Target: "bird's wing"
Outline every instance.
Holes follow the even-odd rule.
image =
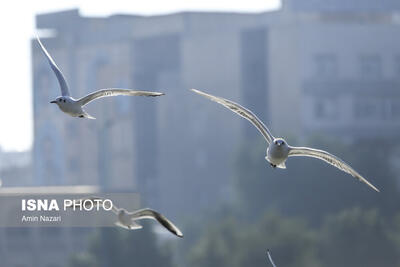
[[[269,130],[261,120],[254,114],[249,110],[236,103],[229,100],[211,95],[195,89],[190,89],[194,92],[207,98],[224,106],[239,115],[252,123],[261,133],[267,141],[268,143],[272,142],[274,138],[270,131]]]
[[[110,89],[102,89],[89,94],[86,96],[79,99],[78,102],[83,106],[94,100],[98,98],[114,96],[122,95],[131,96],[152,96],[152,97],[164,95],[164,93],[145,91],[140,91],[128,89],[108,88]]]
[[[320,159],[328,163],[349,174],[356,178],[360,181],[366,184],[376,191],[380,192],[377,188],[364,178],[362,176],[346,163],[337,157],[325,151],[304,147],[290,147],[289,156],[301,156],[312,157]]]
[[[277,267],[276,266],[273,260],[272,259],[271,255],[269,250],[267,250],[267,253],[269,260],[271,263],[273,267]]]
[[[42,43],[39,37],[37,35],[36,37],[38,42],[51,67],[57,78],[61,89],[62,96],[70,96],[70,95],[67,83],[62,73],[50,55]]]
[[[152,219],[156,220],[163,226],[172,233],[179,237],[183,237],[183,235],[181,231],[170,221],[164,216],[156,211],[149,209],[145,209],[137,210],[137,211],[129,213],[129,217],[130,216],[132,220],[148,219]]]
[[[85,200],[89,200],[93,203],[93,207],[96,208],[103,204],[104,199],[99,197],[89,197],[91,198],[86,198],[78,199],[74,200],[72,204],[68,205],[67,208],[75,208],[73,209],[79,208],[83,205],[85,205],[86,208],[90,208],[91,206],[91,204],[87,201]],[[112,205],[111,211],[116,214],[118,214],[120,209],[118,208],[113,204]]]

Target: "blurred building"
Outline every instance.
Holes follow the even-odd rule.
[[[3,151],[0,146],[0,170],[12,167],[23,167],[31,164],[31,155],[30,151],[16,152],[18,151]]]
[[[82,17],[77,10],[37,15],[37,29],[52,29],[53,36],[42,40],[66,76],[73,96],[80,97],[96,89],[111,87],[123,87],[166,92],[165,96],[157,98],[131,97],[115,97],[90,103],[86,110],[98,120],[85,120],[68,117],[48,102],[60,94],[58,84],[36,42],[32,43],[33,57],[35,137],[34,146],[34,182],[39,185],[73,185],[84,184],[99,185],[105,190],[138,190],[154,208],[180,215],[200,209],[206,209],[216,202],[229,200],[233,175],[232,170],[239,143],[246,138],[259,137],[256,129],[229,111],[190,92],[188,88],[196,88],[237,101],[252,110],[270,125],[276,136],[287,134],[304,137],[320,133],[352,139],[368,137],[397,135],[400,129],[400,95],[399,91],[400,57],[400,7],[396,0],[381,1],[377,9],[375,0],[311,1],[285,0],[281,10],[255,14],[221,13],[198,13],[188,12],[159,16],[116,15],[108,17]]]
[[[279,25],[271,29],[269,54],[271,58],[270,81],[270,113],[276,129],[291,133],[301,133],[305,136],[318,133],[337,136],[341,138],[354,139],[376,137],[394,137],[400,133],[400,64],[400,11],[400,3],[394,0],[376,1],[343,0],[335,1],[308,0],[304,1],[285,0]],[[285,102],[286,108],[282,107],[279,98],[289,99]]]
[[[27,186],[32,185],[33,181],[32,180],[33,177],[32,172],[32,162],[31,151],[15,152],[17,151],[2,151],[0,147],[0,186]]]

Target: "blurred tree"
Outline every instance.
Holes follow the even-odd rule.
[[[153,267],[155,266],[172,267],[172,257],[167,248],[161,248],[157,242],[156,237],[152,231],[151,226],[144,222],[142,229],[135,231],[128,231],[123,229],[111,228],[105,228],[100,230],[93,238],[90,244],[88,251],[73,256],[70,266],[73,267],[99,267],[122,266],[132,266],[132,262],[142,267]]]
[[[206,266],[210,267],[225,266],[235,266],[235,253],[240,243],[239,237],[237,234],[238,226],[232,218],[226,218],[220,222],[209,226],[203,230],[203,234],[200,238],[198,242],[189,253],[188,260],[189,258],[189,266],[195,267]]]
[[[210,225],[216,225],[226,220],[224,218],[237,217],[234,210],[236,210],[232,205],[228,205],[225,203],[220,203],[217,205],[211,206],[206,210],[197,213],[197,216],[191,216],[186,217],[182,229],[185,234],[185,238],[178,244],[179,250],[179,254],[184,258],[191,250],[194,245],[199,241],[203,234],[203,231]]]
[[[243,225],[236,222],[231,218],[226,218],[220,223],[211,225],[207,228],[197,244],[193,248],[189,255],[189,266],[196,267],[204,266],[211,267],[221,267],[225,266],[229,267],[250,266],[265,266],[267,263],[266,252],[267,248],[273,249],[275,258],[279,258],[280,265],[285,266],[307,267],[320,266],[316,257],[317,252],[315,234],[308,229],[305,223],[299,220],[291,219],[285,219],[273,213],[269,213],[258,223],[251,225]]]
[[[283,218],[275,213],[269,212],[260,221],[243,233],[241,240],[241,248],[238,252],[238,266],[262,266],[266,264],[266,251],[268,248],[274,251],[274,257],[279,260],[279,266],[296,267],[309,267],[320,266],[317,256],[317,243],[316,234],[310,230],[304,221],[300,219]]]
[[[343,211],[336,215],[332,216],[328,216],[321,231],[320,240],[321,238],[321,259],[323,259],[324,265],[328,267],[344,266],[355,267],[396,266],[397,257],[394,244],[388,235],[390,230],[384,220],[376,210],[363,211],[357,207],[349,210]]]
[[[86,252],[82,252],[84,253],[80,253],[73,256],[70,262],[69,266],[74,267],[94,267],[98,266],[98,264],[95,258],[92,257],[94,256]]]
[[[389,227],[387,227],[387,235],[388,239],[392,241],[397,257],[396,260],[396,265],[394,266],[400,266],[400,214],[397,214],[393,219],[391,222]]]

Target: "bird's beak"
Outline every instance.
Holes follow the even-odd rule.
[[[54,100],[49,103],[56,103],[56,101]]]

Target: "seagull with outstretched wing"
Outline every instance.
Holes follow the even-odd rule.
[[[295,147],[289,146],[283,138],[275,138],[270,131],[258,117],[249,110],[236,103],[226,99],[208,94],[192,88],[192,91],[224,106],[244,118],[252,123],[260,132],[268,143],[268,146],[265,159],[269,162],[271,166],[285,169],[286,167],[285,163],[288,157],[298,156],[311,157],[319,159],[324,161],[353,176],[379,193],[379,190],[367,180],[346,163],[337,157],[325,151],[306,147]]]
[[[118,208],[113,203],[110,211],[117,215],[118,220],[114,225],[130,230],[141,229],[143,226],[137,223],[138,220],[147,219],[151,219],[155,220],[161,224],[162,226],[175,235],[179,237],[183,237],[182,232],[170,221],[163,215],[156,211],[148,208],[138,210],[130,212],[122,208]],[[104,198],[94,197],[84,199],[80,199],[73,201],[71,205],[67,206],[69,208],[79,208],[83,204],[87,208],[91,206],[97,208],[103,205]]]
[[[82,108],[87,104],[92,101],[99,98],[115,96],[123,95],[126,96],[150,96],[154,97],[164,95],[164,93],[145,91],[140,91],[128,89],[111,88],[107,89],[102,89],[89,94],[79,99],[75,99],[70,96],[68,85],[62,73],[44,46],[37,35],[37,40],[52,69],[56,76],[60,86],[61,90],[61,95],[54,100],[49,103],[57,104],[60,109],[65,113],[71,116],[81,118],[96,119],[89,114]]]

